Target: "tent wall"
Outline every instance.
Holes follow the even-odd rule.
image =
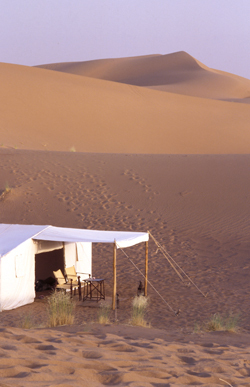
[[[89,277],[89,274],[92,278],[92,243],[90,242],[80,242],[82,243],[77,243],[76,271],[80,274],[81,280],[85,279]]]
[[[35,297],[35,291],[34,287],[35,277],[35,271],[34,258],[36,251],[36,246],[31,238],[21,244],[10,252],[1,258],[1,289],[0,294],[1,310],[10,310],[33,302]]]
[[[76,244],[74,243],[64,243],[64,249],[65,263],[65,267],[68,267],[75,266],[76,258]]]
[[[90,242],[82,242],[78,243],[65,243],[64,245],[65,257],[65,266],[68,267],[75,266],[77,273],[81,276],[81,280],[85,279],[89,277],[89,275],[92,275],[92,243]]]

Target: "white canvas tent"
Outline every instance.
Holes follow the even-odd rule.
[[[50,226],[26,225],[0,224],[0,311],[13,309],[26,304],[33,302],[35,297],[35,286],[34,288],[37,262],[40,261],[40,265],[46,271],[47,264],[53,265],[53,259],[49,258],[43,262],[43,253],[52,251],[55,257],[55,251],[62,252],[63,263],[66,268],[75,265],[77,270],[85,274],[81,279],[87,278],[88,274],[92,275],[92,243],[110,243],[114,244],[114,281],[113,300],[116,293],[116,281],[115,266],[116,248],[124,248],[132,246],[139,243],[148,241],[148,233],[109,231],[88,230],[56,227]],[[52,268],[57,271],[57,266]]]

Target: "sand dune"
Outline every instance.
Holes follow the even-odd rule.
[[[163,328],[169,325],[173,327],[194,329],[195,323],[206,320],[215,312],[226,313],[231,311],[242,316],[242,327],[248,329],[250,324],[249,299],[249,230],[250,208],[248,204],[249,181],[248,177],[249,163],[249,156],[208,156],[106,155],[59,152],[41,152],[33,151],[1,150],[1,171],[0,184],[4,188],[6,180],[13,191],[0,204],[0,223],[52,224],[58,226],[113,230],[150,231],[189,274],[205,294],[209,292],[209,297],[204,299],[196,288],[188,287],[186,283],[182,283],[169,266],[164,256],[158,253],[154,242],[150,240],[150,280],[175,310],[180,308],[183,312],[177,319],[154,291],[150,288],[150,321],[154,327]],[[128,323],[131,300],[136,293],[140,275],[120,251],[118,257],[118,292],[122,298],[120,322]],[[93,261],[93,271],[99,278],[106,278],[107,295],[112,296],[112,246],[96,246]],[[143,270],[144,254],[143,246],[126,251]]]
[[[75,326],[54,330],[43,328],[47,320],[46,299],[37,299],[34,303],[14,310],[1,312],[0,351],[2,366],[0,370],[0,383],[15,386],[48,385],[79,386],[87,382],[93,386],[112,385],[125,386],[188,385],[215,386],[226,385],[225,381],[234,386],[249,386],[249,333],[250,325],[249,294],[250,289],[249,240],[249,155],[117,155],[15,150],[1,148],[0,153],[0,190],[8,183],[12,191],[0,201],[0,223],[52,224],[61,226],[142,231],[150,231],[206,295],[206,299],[187,281],[181,282],[162,255],[157,250],[151,238],[149,245],[149,280],[174,310],[181,309],[177,318],[153,289],[149,287],[149,306],[146,318],[153,327],[148,329],[130,327],[131,305],[141,276],[120,250],[117,255],[117,284],[120,297],[120,306],[117,312],[118,325],[112,313],[110,326],[102,327],[92,323],[97,321],[98,308],[78,302],[76,307]],[[95,246],[93,248],[93,272],[95,276],[105,278],[107,302],[111,301],[112,287],[112,246]],[[195,326],[204,324],[214,313],[239,315],[239,333],[195,333]],[[125,250],[130,258],[143,270],[144,248],[138,246]],[[31,316],[37,329],[27,330],[20,329],[24,316]]]
[[[0,386],[81,386],[87,384],[93,386],[163,387],[192,385],[211,386],[248,386],[250,382],[249,332],[250,328],[249,294],[250,290],[249,238],[250,222],[249,190],[250,138],[249,81],[233,75],[210,69],[185,53],[48,66],[40,68],[0,64],[1,89],[0,94],[0,223],[50,224],[58,226],[113,230],[150,231],[189,276],[183,281],[176,275],[151,238],[149,244],[149,281],[149,305],[146,318],[153,328],[136,328],[131,326],[131,304],[142,276],[119,249],[117,256],[117,285],[120,301],[116,316],[112,311],[110,326],[96,325],[100,304],[91,305],[76,301],[75,325],[52,329],[46,328],[47,314],[47,293],[30,305],[0,313]],[[93,275],[105,279],[107,305],[112,301],[112,245],[93,245]],[[238,317],[238,333],[204,332],[204,324],[215,314]],[[125,250],[131,260],[144,272],[144,245]],[[34,329],[21,329],[23,319],[28,316],[33,321]],[[12,189],[2,196],[6,186]],[[72,146],[78,152],[68,152]]]
[[[233,154],[248,153],[250,149],[250,135],[249,131],[250,109],[248,104],[238,104],[157,91],[142,87],[41,69],[5,64],[0,64],[1,86],[0,101],[1,105],[0,130],[2,145],[28,149],[68,150],[73,146],[77,151],[88,152],[116,153],[209,154]]]
[[[224,72],[211,69],[201,63],[185,52],[178,52],[173,54],[163,55],[155,55],[143,57],[138,57],[100,60],[85,62],[61,63],[39,66],[37,67],[63,72],[107,80],[139,86],[149,87],[158,90],[205,98],[220,99],[244,99],[250,96],[250,80]]]

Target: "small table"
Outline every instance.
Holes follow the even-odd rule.
[[[88,300],[96,300],[97,302],[102,299],[106,300],[105,299],[105,292],[104,279],[101,279],[89,278],[82,281],[85,282],[85,286],[83,288],[83,301]]]

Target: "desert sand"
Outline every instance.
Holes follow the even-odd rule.
[[[149,231],[166,249],[206,297],[188,280],[181,281],[151,239],[149,243],[149,280],[166,302],[149,286],[149,305],[146,317],[152,328],[131,327],[131,301],[136,295],[140,275],[121,250],[117,253],[117,283],[120,302],[116,317],[111,313],[111,324],[104,326],[97,324],[98,306],[77,302],[74,326],[46,329],[46,298],[37,298],[33,304],[0,314],[1,355],[0,382],[1,386],[81,386],[87,384],[94,386],[108,385],[129,386],[248,386],[250,382],[249,250],[250,186],[249,180],[250,148],[249,121],[250,107],[246,100],[250,95],[249,80],[208,68],[185,53],[73,64],[50,65],[38,68],[1,64],[1,104],[0,191],[8,185],[12,190],[0,201],[0,223],[39,224],[109,230]],[[93,276],[105,278],[107,302],[112,298],[112,246],[94,245],[93,250]],[[238,332],[205,332],[199,329],[214,313],[239,315]],[[144,247],[139,245],[125,250],[129,257],[140,269],[144,270]],[[33,318],[35,329],[21,329],[23,319],[27,314]],[[72,146],[78,152],[69,152]],[[172,310],[181,312],[176,316]]]
[[[161,331],[154,329],[150,330],[122,327],[102,327],[95,325],[71,329],[23,330],[16,328],[2,328],[0,332],[1,342],[1,386],[82,386],[86,385],[95,386],[107,385],[112,386],[187,386],[191,385],[210,386],[249,386],[249,355],[246,349],[246,337],[242,336],[241,341],[228,343],[228,337],[219,337],[215,334],[200,336],[193,335],[187,336],[180,334],[165,334]]]
[[[250,81],[243,78],[218,73],[203,68],[191,57],[186,54],[178,53],[172,56],[152,56],[153,64],[149,63],[149,57],[144,60],[118,61],[118,69],[125,67],[123,83],[110,80],[94,78],[40,68],[34,68],[0,63],[0,80],[1,84],[0,99],[1,113],[0,117],[1,137],[1,144],[21,149],[27,149],[67,151],[74,148],[79,152],[155,154],[242,154],[250,152],[250,136],[249,132],[250,110],[249,105]],[[91,66],[101,66],[97,74],[105,74],[106,62],[95,63]],[[169,91],[152,90],[153,87],[170,87]],[[242,103],[223,101],[221,99],[237,100]]]

